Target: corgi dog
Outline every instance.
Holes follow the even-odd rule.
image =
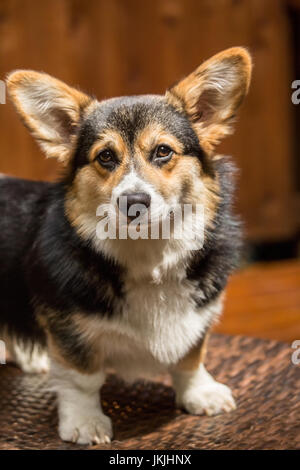
[[[111,420],[102,411],[99,393],[107,370],[112,369],[126,379],[167,371],[172,377],[177,405],[190,413],[212,415],[233,410],[235,404],[230,388],[214,380],[204,367],[205,350],[209,331],[221,313],[227,280],[237,263],[241,237],[239,220],[232,212],[232,200],[234,167],[228,158],[217,154],[215,148],[218,142],[231,131],[236,112],[248,90],[251,76],[251,58],[246,49],[237,47],[223,51],[203,63],[192,73],[168,89],[164,95],[147,95],[115,98],[99,101],[44,73],[26,70],[13,71],[7,78],[7,89],[19,115],[47,156],[56,158],[62,163],[62,175],[56,183],[31,181],[0,175],[0,338],[4,339],[12,358],[27,372],[49,371],[49,385],[58,394],[59,434],[62,440],[86,444],[110,442],[113,434]],[[172,219],[169,236],[163,237],[160,230],[168,214],[188,203],[194,215],[196,205],[203,208],[202,223],[192,223],[176,238]],[[125,231],[138,218],[135,236],[121,237],[119,225],[112,236],[99,236],[99,223],[120,220]],[[158,222],[158,236],[138,237],[139,231],[151,225],[151,213]],[[127,199],[121,211],[120,198]],[[134,216],[130,212],[135,206],[139,209]],[[100,209],[108,206],[105,215]]]

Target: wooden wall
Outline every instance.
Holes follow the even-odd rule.
[[[197,66],[202,60],[227,47],[238,45],[248,46],[254,57],[254,78],[250,94],[241,112],[236,135],[228,139],[221,147],[222,151],[232,154],[241,168],[237,206],[246,221],[248,237],[253,240],[283,239],[294,235],[299,224],[294,185],[293,111],[290,98],[292,75],[292,42],[285,2],[280,0],[39,0],[0,0],[0,79],[15,68],[30,68],[50,73],[101,98],[123,94],[161,93],[171,84]],[[53,179],[58,171],[56,162],[44,159],[33,140],[22,127],[11,105],[0,105],[0,171],[23,177]]]

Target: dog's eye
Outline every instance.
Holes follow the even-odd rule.
[[[160,145],[155,149],[154,156],[154,161],[158,162],[156,163],[161,163],[166,162],[171,158],[174,152],[173,151],[169,146],[165,145]]]
[[[114,156],[113,152],[109,149],[106,149],[98,154],[96,158],[98,161],[106,163],[107,162],[112,160]]]
[[[109,149],[105,149],[98,154],[95,159],[97,161],[103,166],[107,168],[112,169],[115,167],[116,163],[116,159],[115,155],[113,151]]]

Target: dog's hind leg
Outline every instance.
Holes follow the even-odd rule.
[[[17,364],[24,372],[29,373],[44,373],[48,372],[49,368],[49,360],[47,352],[45,348],[38,344],[33,344],[33,343],[24,341],[13,337],[8,337],[10,338],[5,338],[5,344],[11,360]]]

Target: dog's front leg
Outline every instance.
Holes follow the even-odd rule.
[[[99,391],[105,380],[105,375],[103,371],[99,370],[91,372],[85,371],[69,359],[67,363],[63,352],[57,353],[57,349],[53,350],[53,343],[51,340],[50,355],[50,387],[57,393],[58,403],[59,427],[59,435],[63,440],[75,442],[81,444],[97,444],[110,442],[112,435],[112,426],[110,418],[105,415],[102,410]]]
[[[110,418],[103,414],[100,402],[99,390],[104,381],[105,377],[102,372],[91,374],[84,374],[74,370],[67,369],[52,360],[51,365],[51,376],[55,391],[57,392],[59,421],[59,434],[62,440],[75,442],[81,444],[97,444],[110,442],[112,435],[112,427]]]
[[[213,415],[223,412],[228,412],[236,408],[235,403],[231,391],[227,386],[216,381],[206,370],[204,365],[204,361],[206,349],[207,335],[196,346],[192,348],[188,354],[170,371],[173,379],[173,383],[176,394],[176,401],[177,405],[183,408],[189,413],[198,415],[202,414]]]

